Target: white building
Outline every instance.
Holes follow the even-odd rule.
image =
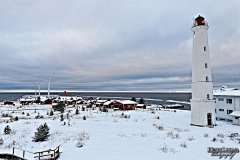
[[[232,124],[240,124],[239,117],[240,119],[240,90],[239,90],[236,88],[229,88],[226,86],[222,86],[222,88],[213,92],[214,98],[216,98],[216,116],[217,120],[221,120],[230,121],[234,123]]]
[[[192,27],[193,37],[193,44],[192,67],[192,88],[191,111],[191,124],[198,126],[216,126],[215,109],[215,101],[213,98],[213,85],[211,73],[210,60],[209,56],[208,37],[207,30],[208,32],[208,23],[204,19],[204,18],[199,15],[195,20]]]

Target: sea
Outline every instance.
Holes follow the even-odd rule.
[[[145,104],[148,105],[163,105],[174,104],[178,104],[185,105],[183,106],[185,107],[180,109],[187,110],[191,110],[190,105],[191,93],[149,93],[140,92],[142,93],[136,92],[137,93],[131,92],[67,92],[68,97],[69,96],[79,96],[83,98],[83,99],[87,99],[91,98],[95,99],[99,97],[103,99],[120,100],[129,100],[133,97],[135,97],[138,102],[141,97],[145,100]],[[28,93],[0,93],[0,102],[8,100],[13,101],[15,101],[25,95],[34,95],[34,93]],[[55,92],[50,94],[55,95],[63,95],[62,91],[61,93],[59,93]],[[47,91],[40,94],[43,95],[47,95]]]

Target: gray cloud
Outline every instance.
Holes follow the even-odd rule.
[[[239,76],[239,40],[240,33],[239,26],[240,4],[237,0],[230,3],[215,1],[193,1],[185,0],[180,2],[152,0],[148,1],[112,1],[108,0],[100,1],[50,1],[7,1],[1,2],[0,9],[3,14],[0,15],[0,49],[1,60],[0,83],[0,90],[33,90],[34,86],[31,81],[38,82],[42,79],[47,79],[54,71],[55,75],[52,80],[52,88],[56,90],[95,90],[102,91],[106,90],[135,91],[183,91],[190,90],[191,76],[192,37],[191,28],[192,18],[200,14],[204,16],[209,23],[209,43],[214,86],[218,87],[225,84],[234,85],[234,78]],[[48,88],[44,80],[43,89]]]

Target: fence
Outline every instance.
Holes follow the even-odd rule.
[[[41,158],[46,157],[44,160],[55,160],[59,157],[60,153],[60,149],[59,151],[60,148],[60,144],[59,146],[52,150],[53,149],[51,149],[45,151],[37,152],[33,153],[37,155],[33,157],[36,158],[38,158],[38,160],[41,160]]]

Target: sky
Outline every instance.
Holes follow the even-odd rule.
[[[29,0],[0,0],[0,53],[1,57],[0,68],[0,92],[11,91],[32,91],[36,88],[32,82],[41,83],[41,90],[47,90],[47,79],[54,73],[51,82],[51,89],[55,91],[129,91],[172,92],[191,92],[192,49],[193,45],[191,28],[193,19],[200,14],[205,18],[209,25],[208,36],[212,74],[215,90],[224,85],[234,88],[236,76],[240,87],[240,54],[239,50],[240,42],[240,0],[229,1],[215,0],[184,0],[178,1],[172,0],[80,0],[65,1],[61,0],[43,0],[39,1]]]

